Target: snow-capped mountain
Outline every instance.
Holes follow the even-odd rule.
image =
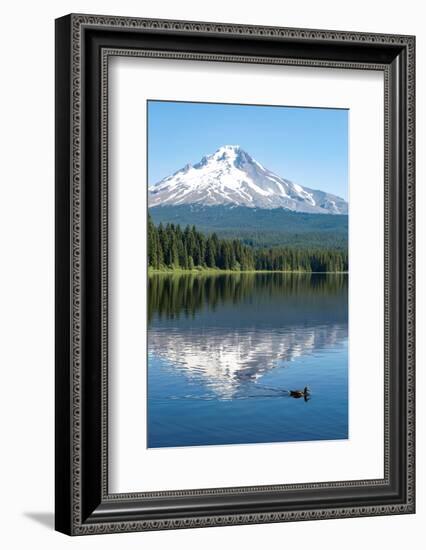
[[[226,205],[265,209],[283,208],[296,212],[334,214],[348,214],[348,204],[344,199],[322,191],[307,188],[279,176],[263,166],[237,145],[224,145],[212,154],[204,157],[195,165],[188,165],[148,188],[148,206],[196,204],[206,206]]]

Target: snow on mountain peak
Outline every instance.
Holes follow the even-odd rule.
[[[228,205],[267,209],[284,208],[297,212],[347,214],[349,205],[341,198],[322,191],[309,189],[285,179],[265,168],[238,145],[223,145],[212,154],[205,156],[195,165],[188,165],[154,185],[150,186],[148,196],[149,206],[195,204],[208,206],[217,205]]]
[[[237,152],[241,149],[239,145],[223,145],[213,154],[217,155],[215,154],[227,153],[231,154]]]

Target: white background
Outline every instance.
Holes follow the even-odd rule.
[[[71,539],[52,531],[53,491],[53,252],[53,162],[54,122],[53,19],[68,12],[108,13],[122,15],[177,18],[380,32],[417,34],[417,95],[420,99],[417,114],[417,149],[420,154],[426,147],[425,105],[421,98],[426,96],[426,38],[422,2],[379,1],[361,0],[354,2],[303,0],[285,3],[268,0],[258,3],[223,0],[213,2],[158,0],[152,2],[89,0],[83,3],[58,0],[51,2],[10,2],[3,7],[2,46],[1,128],[2,152],[0,227],[2,260],[0,313],[2,378],[0,406],[1,438],[1,518],[0,543],[7,549],[29,548],[61,549],[66,547],[91,548],[147,548],[210,549],[237,545],[252,549],[267,546],[310,544],[320,549],[357,548],[366,541],[380,548],[397,549],[422,541],[426,515],[425,468],[418,467],[418,515],[222,528],[154,533],[101,536]],[[418,464],[425,464],[426,405],[421,396],[426,380],[423,367],[425,360],[425,283],[418,288],[418,449]],[[418,215],[418,281],[425,280],[425,221]],[[419,215],[425,207],[425,156],[419,154],[417,166],[418,187],[417,200]]]
[[[109,251],[110,279],[109,324],[110,418],[109,431],[110,453],[110,492],[146,491],[383,478],[383,153],[383,73],[375,71],[354,71],[282,66],[164,60],[126,57],[113,59],[110,63],[109,137],[110,246]],[[233,445],[146,449],[146,340],[140,336],[146,332],[146,251],[142,249],[146,227],[146,158],[140,152],[146,149],[146,107],[146,98],[164,99],[279,104],[324,107],[349,108],[349,254],[351,263],[349,293],[349,436],[348,440],[244,445]],[[366,379],[375,399],[364,399]],[[365,303],[369,303],[369,314],[365,315]],[[169,81],[173,81],[173,92],[169,91]],[[362,292],[363,302],[357,298]]]

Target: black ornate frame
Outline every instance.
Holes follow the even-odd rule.
[[[414,275],[415,38],[410,36],[352,33],[346,32],[84,15],[73,14],[56,20],[56,530],[73,535],[379,515],[414,513],[415,471],[414,450]],[[107,153],[108,100],[107,95],[108,58],[113,55],[139,56],[183,59],[364,69],[383,71],[385,82],[385,319],[385,395],[384,478],[358,481],[122,494],[108,494],[107,443],[108,358],[107,353],[107,194],[108,190]]]

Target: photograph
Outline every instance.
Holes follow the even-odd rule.
[[[426,279],[426,183],[426,154],[426,108],[426,9],[422,2],[310,0],[295,2],[105,0],[38,2],[4,2],[3,7],[1,210],[2,255],[0,317],[2,341],[0,546],[5,550],[254,550],[307,546],[324,550],[400,550],[424,547],[426,516],[426,403],[417,397],[426,385],[426,336],[426,299],[421,281]]]
[[[275,15],[262,24],[253,12],[250,24],[241,20],[241,8],[225,23],[163,11],[161,17],[69,13],[55,19],[55,431],[55,531],[72,536],[123,534],[123,545],[131,532],[185,531],[230,526],[288,523],[284,528],[296,544],[309,526],[330,545],[328,533],[311,525],[331,520],[332,540],[348,539],[349,517],[371,524],[374,537],[385,527],[388,545],[407,529],[390,530],[385,515],[397,522],[416,512],[415,389],[415,75],[416,36],[401,12],[390,27],[379,12],[369,18],[374,31],[365,29],[365,14],[325,21],[334,12],[312,2],[309,23]],[[41,189],[28,177],[33,195]],[[29,372],[40,373],[29,360]],[[45,464],[51,476],[53,460]]]
[[[263,105],[147,100],[147,168],[146,187],[148,210],[147,233],[147,283],[147,364],[139,367],[147,370],[147,448],[155,448],[342,440],[349,439],[348,282],[350,272],[348,244],[349,196],[349,109],[308,106]]]

